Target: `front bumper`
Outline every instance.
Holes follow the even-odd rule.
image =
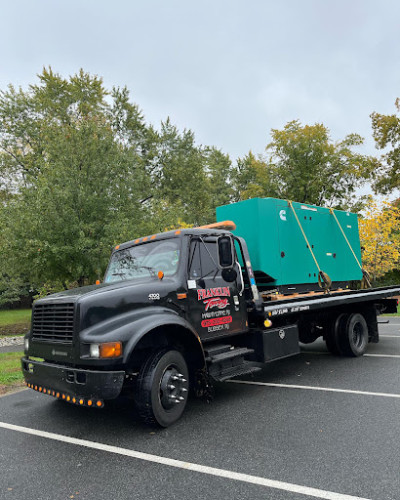
[[[72,402],[79,401],[84,401],[85,406],[87,401],[100,400],[115,399],[121,392],[125,376],[125,371],[101,371],[78,369],[49,363],[45,362],[35,361],[23,357],[21,360],[24,377],[28,387],[38,390],[43,393],[55,396],[58,392],[60,399],[65,399]]]

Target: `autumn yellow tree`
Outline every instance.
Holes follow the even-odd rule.
[[[370,274],[373,280],[380,278],[386,273],[396,268],[399,264],[400,252],[400,208],[397,203],[390,203],[386,201],[380,206],[375,201],[371,200],[366,209],[364,218],[360,220],[359,224],[361,244],[363,248],[363,263],[364,267]]]

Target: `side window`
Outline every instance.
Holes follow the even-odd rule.
[[[202,276],[201,272],[200,249],[201,242],[198,240],[192,240],[190,247],[189,258],[189,278],[192,279],[200,278]]]
[[[203,276],[212,276],[217,273],[217,276],[219,272],[218,263],[218,252],[216,240],[212,242],[205,242],[205,244],[201,244],[200,249],[200,253],[201,261]]]
[[[190,247],[189,258],[189,278],[194,279],[203,278],[209,276],[213,276],[220,273],[218,266],[218,253],[216,241],[212,241],[192,240]]]

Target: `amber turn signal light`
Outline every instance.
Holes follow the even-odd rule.
[[[110,343],[105,343],[99,344],[99,357],[102,358],[109,358],[118,357],[122,355],[122,346],[121,342],[108,342]]]
[[[158,274],[157,275],[159,280],[162,280],[164,277],[164,272],[162,271],[158,271]]]

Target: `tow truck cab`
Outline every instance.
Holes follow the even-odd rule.
[[[116,398],[124,390],[132,394],[145,420],[165,425],[176,419],[186,404],[189,383],[198,394],[207,394],[210,387],[208,372],[210,356],[206,345],[225,345],[225,338],[246,334],[249,330],[249,312],[262,309],[252,273],[250,260],[245,242],[223,229],[199,229],[174,231],[145,237],[119,245],[114,249],[102,284],[64,291],[36,301],[33,308],[31,330],[25,338],[25,355],[22,361],[23,370],[28,387],[85,406],[103,406],[105,400]],[[164,399],[161,405],[161,417],[145,410],[153,396],[149,377],[159,377]],[[231,361],[230,344],[228,349],[219,347],[214,354]],[[244,348],[241,356],[236,356],[237,365],[243,365]],[[224,366],[220,365],[214,375],[221,378]],[[153,373],[162,365],[163,375]],[[229,361],[230,376],[236,375]]]

